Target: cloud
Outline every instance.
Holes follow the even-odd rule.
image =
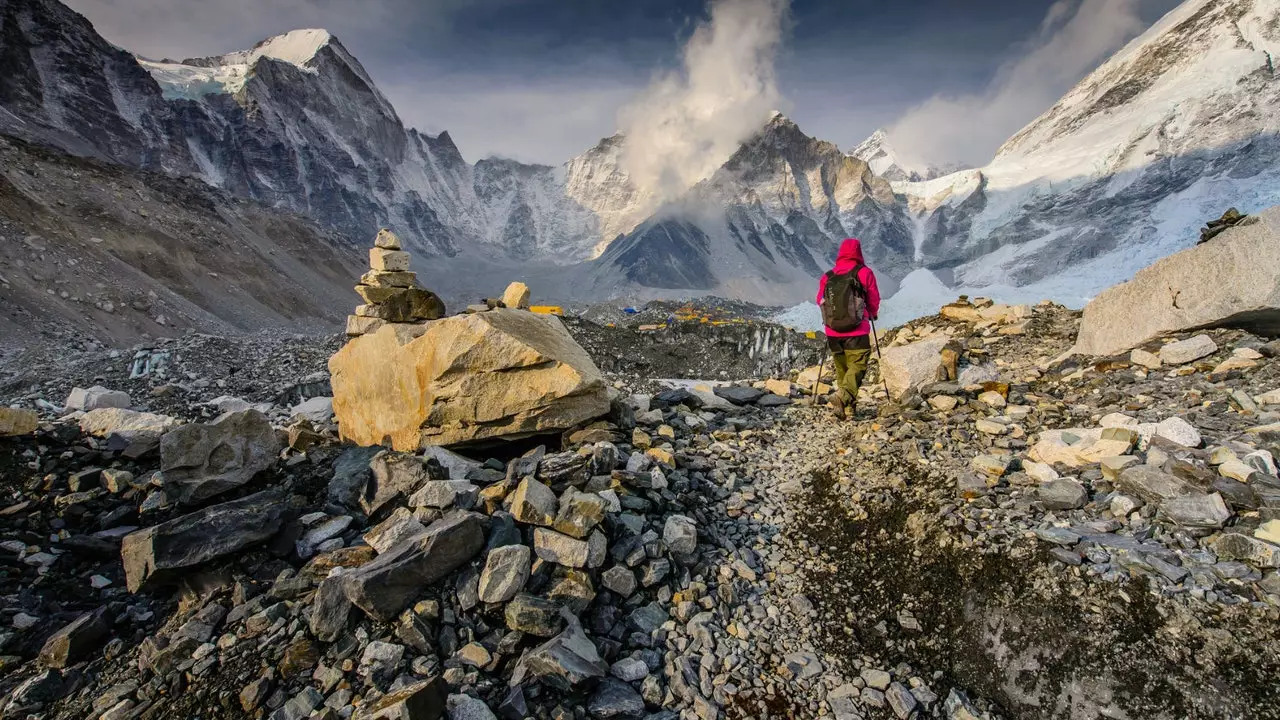
[[[892,145],[905,163],[920,166],[960,163],[977,166],[987,163],[1001,143],[1053,104],[1079,80],[1145,27],[1139,15],[1139,0],[1059,0],[1050,7],[1035,36],[1026,43],[1023,54],[1001,67],[985,89],[967,95],[936,95],[905,113],[888,131]]]
[[[624,79],[606,81],[592,77],[552,77],[542,80],[494,82],[494,78],[462,75],[429,80],[409,77],[381,85],[405,123],[431,133],[448,130],[468,162],[493,155],[534,163],[558,164],[587,150],[596,140],[615,133],[617,110],[643,88],[642,81],[628,85]]]
[[[177,59],[218,54],[249,48],[262,39],[297,28],[316,27],[329,29],[359,56],[362,44],[372,48],[404,29],[429,36],[448,33],[457,13],[479,5],[502,6],[519,0],[290,0],[65,0],[68,5],[85,16],[106,39],[132,52],[156,59],[164,57]]]
[[[658,200],[670,199],[712,173],[747,139],[760,129],[782,100],[775,77],[775,61],[788,14],[790,0],[710,0],[710,18],[695,29],[684,48],[681,69],[656,76],[648,88],[619,113],[619,123],[627,138],[623,163],[640,190],[650,193]]]

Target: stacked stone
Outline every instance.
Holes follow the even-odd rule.
[[[348,316],[346,332],[350,338],[374,332],[387,323],[414,324],[441,318],[445,315],[445,306],[437,295],[419,286],[414,272],[409,271],[409,254],[402,250],[399,238],[386,228],[380,230],[370,251],[370,271],[364,274],[355,289],[366,303],[356,308],[354,315]]]

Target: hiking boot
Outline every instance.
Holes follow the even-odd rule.
[[[830,394],[827,399],[828,404],[836,418],[842,420],[846,417],[845,411],[846,405],[841,392],[837,391]]]

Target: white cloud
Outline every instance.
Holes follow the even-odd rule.
[[[782,99],[775,79],[775,60],[788,14],[789,0],[711,0],[709,20],[696,28],[683,50],[682,69],[657,76],[647,90],[621,111],[618,121],[627,138],[624,161],[635,184],[660,200],[671,198],[713,172],[751,135],[759,130]]]
[[[622,78],[615,83],[589,77],[575,78],[554,77],[544,81],[497,82],[491,77],[454,76],[432,80],[409,78],[381,85],[405,123],[433,134],[446,129],[469,162],[492,155],[537,163],[557,165],[587,150],[596,140],[614,133],[617,110],[641,89],[639,85],[628,85]]]
[[[1005,140],[1057,101],[1067,90],[1145,27],[1139,16],[1139,0],[1059,0],[1050,7],[1036,35],[1027,42],[1025,52],[1001,68],[987,88],[973,94],[957,95],[939,94],[910,110],[889,128],[891,143],[904,161],[919,166],[953,163],[984,165]]]

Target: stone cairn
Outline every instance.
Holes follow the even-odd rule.
[[[419,286],[414,272],[409,271],[409,254],[402,250],[399,238],[387,228],[379,231],[370,252],[370,270],[364,274],[355,289],[366,303],[355,308],[355,313],[347,318],[346,335],[353,337],[375,332],[386,324],[416,324],[444,317],[446,310],[445,305],[436,294]]]

